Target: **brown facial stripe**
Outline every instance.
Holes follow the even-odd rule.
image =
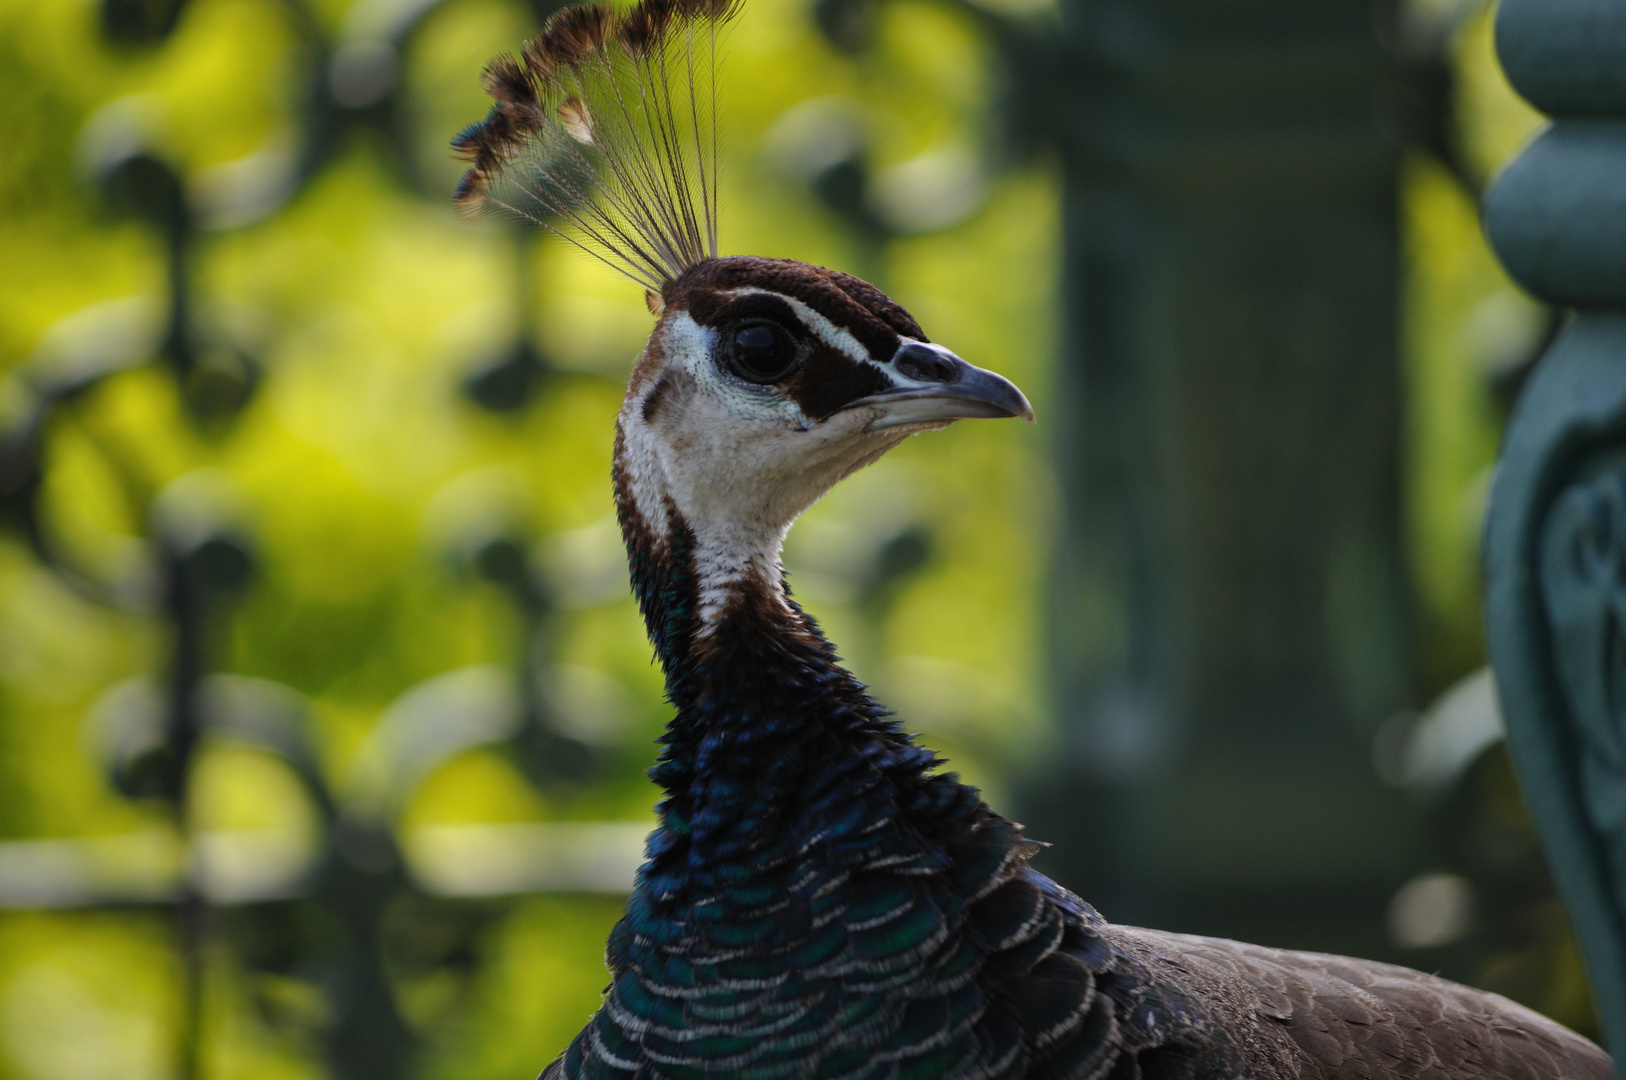
[[[879,290],[855,277],[798,261],[747,257],[727,257],[700,263],[667,285],[662,293],[668,307],[686,309],[697,322],[707,323],[712,313],[727,300],[717,294],[739,288],[759,288],[796,298],[849,332],[877,359],[889,359],[898,347],[900,335],[926,341],[919,325],[905,310]]]
[[[813,351],[809,357],[781,387],[782,393],[797,404],[807,419],[823,420],[855,401],[891,388],[893,384],[879,369],[868,363],[853,360],[850,355],[815,340]]]
[[[674,379],[670,371],[661,375],[644,399],[641,406],[642,419],[646,425],[652,424],[657,416],[668,393],[672,388]]]

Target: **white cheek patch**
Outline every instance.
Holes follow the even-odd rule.
[[[624,404],[620,419],[622,438],[622,468],[628,493],[646,527],[663,542],[669,534],[670,525],[664,496],[666,484],[650,431],[642,421],[640,403],[630,399]]]
[[[715,332],[698,324],[685,310],[664,321],[662,329],[662,342],[669,370],[674,364],[692,372],[697,364],[703,363],[709,366],[711,350],[715,340]]]
[[[718,463],[751,459],[764,439],[807,426],[795,404],[756,396],[719,374],[710,355],[715,334],[681,311],[666,321],[659,345],[666,362],[645,381],[642,393],[623,402],[620,419],[627,490],[642,519],[662,544],[668,543],[673,526],[667,506],[674,504],[695,537],[695,564],[700,590],[700,618],[708,625],[727,604],[740,583],[749,578],[776,584],[781,575],[778,551],[789,522],[774,525],[751,498],[762,490],[759,483],[743,482],[718,469]]]
[[[638,397],[629,397],[622,408],[623,458],[630,496],[646,524],[665,542],[673,529],[667,507],[674,505],[694,537],[701,635],[708,634],[744,590],[769,599],[790,614],[782,583],[781,545],[794,519],[843,476],[880,456],[903,436],[870,434],[864,429],[871,418],[861,410],[813,423],[786,396],[742,382],[719,370],[712,354],[717,332],[696,323],[686,312],[675,312],[663,322],[658,349],[665,361],[646,381]],[[873,363],[855,337],[798,301],[772,293],[789,303],[814,334],[856,360]]]
[[[730,424],[697,443],[661,443],[660,451],[679,507],[695,536],[701,635],[707,634],[744,592],[769,599],[787,616],[791,610],[783,589],[782,543],[795,520],[839,479],[881,455],[899,440],[890,434],[876,436],[864,431],[868,418],[855,414],[804,432],[762,423],[749,431]],[[730,468],[684,469],[677,463],[685,459],[735,463]]]
[[[781,577],[779,550],[790,522],[775,504],[786,491],[786,475],[797,462],[793,444],[803,427],[798,409],[765,408],[717,376],[708,361],[702,370],[684,373],[685,388],[677,393],[683,406],[661,413],[648,431],[668,493],[695,537],[695,566],[699,587],[699,616],[703,626],[711,625],[748,578],[774,587]],[[764,591],[779,596],[776,587]]]
[[[654,428],[659,425],[661,405],[673,404],[682,391],[673,380],[689,381],[696,357],[708,358],[711,346],[711,333],[683,313],[663,322],[656,353],[664,362],[642,383],[642,394],[625,399],[619,418],[623,447],[623,462],[629,494],[646,526],[665,543],[670,531],[667,507],[668,485]],[[651,347],[647,346],[640,365],[649,357]],[[651,415],[654,424],[644,418]]]

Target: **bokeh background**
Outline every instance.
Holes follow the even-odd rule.
[[[535,30],[548,6],[492,0],[0,0],[0,890],[0,1078],[531,1076],[579,1029],[605,983],[601,943],[619,911],[654,794],[642,775],[667,712],[626,582],[608,483],[609,442],[625,376],[651,324],[639,290],[549,236],[454,213],[449,137],[484,113],[479,67]],[[1233,43],[1240,68],[1194,64],[1145,93],[1178,93],[1187,129],[1208,138],[1204,110],[1284,49],[1272,4],[1236,5],[1246,18],[1208,27],[1178,3],[1049,5],[1045,0],[750,0],[726,44],[722,247],[851,269],[888,289],[941,342],[1025,387],[1041,424],[969,424],[912,441],[807,514],[789,542],[792,583],[864,680],[973,782],[1058,844],[1050,867],[1118,919],[1376,955],[1490,987],[1591,1032],[1587,989],[1504,755],[1479,631],[1478,526],[1502,420],[1555,317],[1510,286],[1480,238],[1476,192],[1538,123],[1497,71],[1485,6],[1436,0],[1358,12],[1354,32],[1377,59],[1355,113],[1381,148],[1379,250],[1395,273],[1381,323],[1388,548],[1380,587],[1357,557],[1331,557],[1325,618],[1356,618],[1370,589],[1392,597],[1391,681],[1341,719],[1288,704],[1307,731],[1337,724],[1357,801],[1303,811],[1365,821],[1363,849],[1329,826],[1306,886],[1304,852],[1268,839],[1210,861],[1240,867],[1253,892],[1171,848],[1185,878],[1138,857],[1199,816],[1251,838],[1223,783],[1170,816],[1123,811],[1162,799],[1145,761],[1202,758],[1175,734],[1092,755],[1119,699],[1078,684],[1079,611],[1110,607],[1079,566],[1117,506],[1078,478],[1079,427],[1091,419],[1069,368],[1087,331],[1071,203],[1092,175],[1053,135],[1099,93],[1096,128],[1120,123],[1112,102],[1143,92],[1102,57],[1044,50],[1064,22],[1134,55],[1138,13]],[[1335,506],[1342,465],[1314,433],[1284,453]],[[1268,461],[1211,497],[1294,499]],[[1195,190],[1228,182],[1210,157],[1175,155],[1167,170]],[[1272,569],[1233,583],[1238,626],[1198,634],[1247,636],[1249,597],[1274,588]],[[1159,701],[1191,683],[1154,665],[1139,677]],[[1269,149],[1216,119],[1211,134],[1245,158]],[[1211,388],[1226,408],[1261,386],[1258,372]],[[1147,325],[1162,326],[1176,289],[1152,289]]]

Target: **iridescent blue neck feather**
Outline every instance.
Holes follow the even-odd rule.
[[[703,618],[696,532],[670,497],[651,506],[652,484],[638,482],[624,431],[618,440],[615,479],[633,586],[676,710],[651,776],[665,792],[634,894],[606,949],[614,980],[599,1013],[545,1076],[980,1077],[1099,1076],[1168,1017],[1162,1003],[1126,1027],[1131,985],[1110,973],[1116,956],[1097,933],[1102,921],[1089,907],[1024,864],[1035,846],[953,774],[933,772],[940,759],[909,739],[843,666],[813,620],[790,601],[781,580],[746,576],[733,583],[727,603]]]

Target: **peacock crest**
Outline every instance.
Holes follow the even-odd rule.
[[[495,100],[486,118],[458,134],[452,146],[471,165],[458,187],[454,199],[471,213],[496,208],[551,230],[654,292],[717,252],[717,60],[720,34],[738,11],[738,0],[644,0],[619,13],[606,4],[576,5],[556,13],[519,53],[498,55],[483,71],[483,86]]]

